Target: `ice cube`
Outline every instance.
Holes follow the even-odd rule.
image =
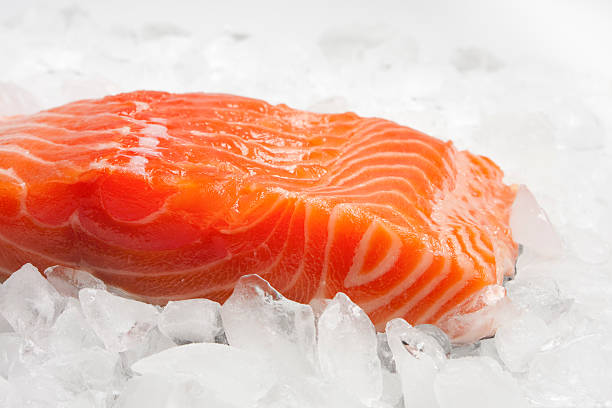
[[[39,329],[45,329],[51,326],[64,307],[65,300],[55,289],[39,272],[32,264],[25,264],[5,281],[0,290],[0,312],[17,333],[28,335]]]
[[[496,346],[496,342],[495,338],[487,338],[480,341],[480,345],[478,349],[478,356],[487,357],[494,359],[498,364],[503,365],[504,364],[498,353]]]
[[[435,395],[439,408],[488,408],[492,407],[501,408],[528,408],[527,402],[514,378],[503,371],[499,364],[493,359],[486,357],[466,357],[448,361],[437,376],[434,383]]]
[[[511,372],[523,372],[527,370],[528,364],[535,354],[540,350],[542,346],[552,338],[552,333],[545,322],[533,313],[525,312],[519,316],[507,322],[497,329],[495,337],[495,343],[496,349],[501,359]]]
[[[547,276],[538,275],[537,267],[546,269],[557,270],[557,266],[553,264],[550,265],[543,264],[539,265],[533,265],[525,268],[515,280],[507,282],[505,286],[509,297],[515,305],[522,309],[532,313],[542,319],[548,324],[570,309],[573,300],[568,298],[561,292],[557,283]]]
[[[78,298],[78,293],[80,289],[87,288],[106,290],[106,285],[99,279],[85,271],[75,269],[63,266],[54,266],[46,269],[44,273],[48,280],[62,296]]]
[[[387,338],[394,357],[395,362],[402,386],[404,403],[407,407],[414,406],[425,408],[436,407],[433,385],[434,379],[438,369],[446,364],[446,353],[435,338],[413,327],[403,319],[394,319],[387,323],[386,330]]]
[[[51,352],[57,354],[67,354],[81,349],[93,347],[103,347],[103,344],[86,320],[81,310],[79,302],[73,298],[69,298],[63,311],[49,330],[42,333],[37,343]]]
[[[314,315],[311,306],[291,301],[285,298],[266,281],[257,275],[247,275],[240,278],[236,285],[232,296],[223,304],[221,311],[223,324],[229,344],[245,350],[252,351],[280,364],[284,368],[294,370],[312,370],[314,365],[315,337]],[[293,361],[292,365],[287,365],[286,361]]]
[[[521,185],[518,190],[512,208],[510,220],[510,225],[512,232],[513,239],[527,248],[547,257],[560,257],[563,253],[563,245],[560,237],[555,229],[550,222],[547,215],[537,202],[533,194],[528,190],[526,186]]]
[[[167,349],[138,361],[132,365],[132,371],[141,374],[153,374],[174,377],[179,376],[183,378],[187,377],[196,380],[210,393],[217,399],[226,403],[241,406],[249,406],[267,393],[277,379],[270,366],[261,356],[235,347],[213,343],[193,343]]]
[[[165,335],[156,327],[148,332],[137,344],[122,354],[123,363],[127,368],[135,362],[143,358],[157,353],[172,347],[178,345]]]
[[[206,299],[189,299],[191,300],[174,301],[170,301],[165,307],[159,317],[158,325],[161,332],[178,344],[184,344],[194,342],[214,342],[217,337],[223,333],[219,303]]]
[[[351,301],[344,293],[338,293],[327,306],[318,320],[318,341],[317,346],[319,361],[322,373],[329,380],[341,387],[348,393],[357,397],[364,403],[368,405],[380,398],[382,391],[382,378],[381,365],[377,353],[377,340],[375,328],[365,312]]]
[[[113,295],[103,290],[86,288],[79,291],[79,298],[83,313],[87,321],[97,335],[103,342],[108,350],[116,352],[123,352],[136,346],[143,341],[149,331],[156,326],[159,311],[152,305]]]

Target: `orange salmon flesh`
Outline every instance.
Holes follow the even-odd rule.
[[[388,320],[400,316],[412,324],[429,323],[442,325],[451,317],[480,308],[474,297],[512,273],[518,249],[510,234],[509,217],[516,190],[502,183],[503,172],[488,158],[457,150],[452,144],[380,118],[362,118],[352,113],[332,114],[311,113],[244,97],[216,94],[177,94],[141,91],[72,103],[29,116],[6,118],[0,122],[0,270],[5,278],[27,261],[42,269],[57,264],[85,270],[135,298],[161,304],[169,300],[202,297],[224,302],[240,275],[258,273],[288,298],[302,302],[343,292],[364,309],[380,330]]]

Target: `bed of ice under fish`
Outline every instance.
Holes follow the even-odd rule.
[[[27,113],[82,98],[135,89],[161,89],[169,91],[215,91],[246,95],[318,111],[356,111],[359,115],[389,118],[492,158],[506,171],[506,182],[523,184],[513,209],[512,232],[523,248],[515,279],[505,283],[509,300],[486,310],[496,316],[499,326],[496,336],[469,345],[451,345],[443,332],[430,325],[412,327],[402,319],[389,322],[384,333],[377,333],[366,315],[342,293],[329,301],[303,305],[287,300],[256,275],[243,277],[230,299],[223,305],[204,299],[172,302],[163,308],[125,299],[87,273],[56,266],[41,273],[27,264],[0,286],[0,407],[201,407],[511,407],[612,407],[612,322],[611,203],[612,61],[605,49],[605,38],[612,38],[609,22],[612,9],[602,2],[513,2],[512,9],[502,2],[453,4],[439,1],[378,4],[335,3],[326,9],[320,1],[290,6],[275,4],[275,13],[260,12],[267,4],[250,5],[233,2],[213,8],[182,3],[171,11],[155,4],[75,3],[63,0],[51,6],[29,2],[3,4],[0,19],[0,115]],[[538,15],[531,23],[524,15]]]

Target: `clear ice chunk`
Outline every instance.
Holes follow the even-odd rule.
[[[355,304],[343,293],[338,293],[327,306],[318,320],[318,339],[317,348],[320,367],[325,378],[337,384],[349,394],[354,395],[365,404],[368,405],[381,398],[382,388],[382,379],[381,364],[377,354],[377,340],[375,328],[365,312]]]
[[[551,340],[552,336],[552,332],[544,321],[533,313],[525,312],[519,316],[510,320],[498,328],[495,337],[495,345],[499,356],[509,370],[513,372],[523,372],[527,371],[529,363],[533,357],[542,347],[547,342]]]
[[[277,363],[286,369],[311,371],[314,367],[315,343],[315,330],[314,315],[311,306],[292,301],[285,298],[266,281],[257,275],[247,275],[240,278],[235,287],[233,294],[223,305],[221,309],[223,325],[229,344],[261,355]],[[287,365],[286,361],[292,361],[292,365]]]
[[[440,408],[525,408],[529,406],[518,385],[512,376],[505,372],[495,360],[487,357],[466,357],[451,360],[443,367],[435,379],[434,386],[436,400]]]
[[[269,364],[259,355],[235,347],[213,343],[193,343],[171,348],[145,358],[134,363],[131,368],[134,372],[145,375],[152,374],[173,377],[190,378],[196,380],[215,398],[225,403],[241,406],[250,406],[267,393],[276,381],[276,377]]]
[[[143,341],[149,331],[156,326],[159,312],[154,306],[133,300],[120,297],[98,289],[84,288],[79,293],[79,298],[83,313],[87,321],[97,335],[101,339],[108,350],[116,352],[122,352],[135,347]]]
[[[572,299],[568,298],[561,292],[557,283],[546,276],[538,276],[536,271],[532,270],[533,266],[525,269],[517,279],[507,282],[505,286],[509,297],[515,305],[524,310],[534,314],[548,323],[549,323],[568,311],[573,303]],[[555,268],[555,265],[550,265],[550,268]]]
[[[106,290],[106,285],[99,279],[85,271],[58,265],[45,269],[44,273],[48,280],[62,296],[78,298],[79,289],[88,288]]]
[[[56,320],[52,327],[37,337],[37,343],[42,347],[55,354],[68,354],[78,350],[94,347],[103,347],[103,344],[86,320],[79,303],[75,298],[68,298],[66,305],[63,311]]]
[[[155,328],[151,329],[142,340],[133,347],[123,353],[122,354],[123,363],[127,368],[135,362],[145,357],[155,354],[172,347],[178,345],[160,331],[156,326]]]
[[[428,335],[436,340],[444,352],[447,357],[450,355],[451,349],[451,343],[449,338],[447,334],[443,330],[436,326],[431,324],[421,324],[414,327],[419,330]]]
[[[438,371],[446,362],[446,352],[435,338],[413,327],[403,319],[393,319],[386,325],[386,335],[393,354],[398,373],[400,377],[402,386],[404,403],[407,407],[414,406],[425,408],[436,407],[433,385],[434,379]]]
[[[169,301],[161,313],[159,318],[158,325],[161,332],[178,344],[184,344],[196,342],[214,342],[217,337],[223,333],[223,328],[221,320],[220,307],[219,303],[206,299],[189,299],[191,300]]]
[[[35,331],[41,329],[48,329],[53,323],[64,307],[65,300],[56,290],[39,272],[32,264],[26,264],[12,274],[4,283],[0,289],[0,312],[18,334],[30,335]]]
[[[512,208],[510,220],[510,225],[512,232],[513,239],[527,248],[543,256],[550,257],[560,257],[563,253],[563,244],[559,235],[549,220],[544,210],[540,207],[532,193],[528,190],[526,186],[521,185],[518,190]]]

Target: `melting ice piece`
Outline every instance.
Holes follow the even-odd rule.
[[[17,333],[29,335],[38,329],[46,329],[50,327],[64,307],[64,299],[55,289],[39,272],[32,264],[25,264],[5,281],[0,290],[0,312]]]
[[[510,223],[513,239],[523,245],[527,248],[534,251],[543,256],[550,257],[557,257],[563,254],[563,245],[560,237],[550,222],[545,212],[538,204],[532,193],[524,185],[520,185],[518,190],[512,208]]]
[[[156,326],[158,315],[157,309],[152,305],[116,296],[102,290],[86,288],[79,291],[79,298],[83,312],[87,321],[97,335],[104,343],[107,349],[116,352],[123,352],[136,346],[143,341],[149,331]]]
[[[552,333],[545,322],[533,313],[525,312],[519,316],[510,320],[498,328],[495,337],[495,345],[499,356],[509,370],[513,372],[523,372],[527,370],[529,362],[545,343],[551,339]]]
[[[380,398],[382,393],[382,379],[381,364],[377,354],[377,340],[375,328],[365,312],[351,301],[344,293],[338,293],[327,306],[318,320],[318,340],[317,347],[320,366],[324,376],[344,389],[348,394],[357,396],[364,403],[369,405]]]
[[[80,289],[86,288],[90,288],[102,290],[106,290],[106,285],[99,279],[88,273],[88,272],[58,265],[46,269],[44,273],[48,280],[62,296],[78,298],[78,293]]]
[[[221,311],[223,324],[229,344],[259,354],[279,363],[286,368],[296,368],[300,370],[311,370],[314,364],[315,339],[314,315],[311,306],[298,303],[285,298],[266,281],[257,275],[246,275],[239,279],[231,296],[222,306]],[[292,365],[287,365],[286,361],[291,361]]]
[[[514,378],[503,371],[499,364],[493,359],[486,357],[467,357],[448,361],[436,377],[434,386],[436,399],[440,408],[527,408],[528,404]]]
[[[206,299],[189,299],[191,300],[170,301],[163,310],[159,318],[158,325],[161,332],[178,344],[185,344],[195,342],[214,342],[217,336],[223,334],[223,327],[221,321],[220,307],[219,303]]]
[[[426,408],[437,407],[434,394],[433,383],[438,369],[446,364],[446,353],[437,340],[426,333],[413,327],[403,319],[394,319],[387,323],[386,330],[389,345],[392,350],[398,373],[400,375],[405,405]]]
[[[145,358],[132,365],[132,371],[141,374],[152,374],[175,378],[179,377],[197,380],[202,387],[215,398],[223,402],[240,406],[250,406],[267,393],[276,380],[274,373],[264,359],[257,355],[235,347],[213,343],[193,343],[167,349],[161,352]]]

